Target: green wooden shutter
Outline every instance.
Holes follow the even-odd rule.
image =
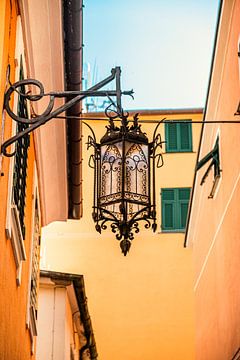
[[[190,188],[170,188],[166,189],[162,189],[162,231],[181,231],[185,229],[188,209],[188,205],[190,196]]]
[[[162,189],[162,229],[165,230],[174,230],[175,228],[175,207],[176,209],[175,202],[175,193],[174,189]]]
[[[165,230],[174,230],[175,224],[175,213],[174,215],[175,202],[174,189],[162,189],[162,229]]]
[[[188,152],[192,151],[192,124],[190,123],[181,123],[175,122],[177,123],[165,123],[165,132],[166,148],[166,152]]]
[[[28,148],[30,144],[30,136],[27,134],[16,142],[16,149],[14,166],[13,183],[13,203],[17,206],[19,217],[23,238],[25,238],[25,216],[26,194],[27,165],[28,163]],[[20,87],[21,94],[19,94],[18,99],[18,115],[22,118],[28,118],[28,112],[26,102],[26,98],[21,95],[26,93],[25,84]],[[26,129],[30,125],[26,124],[18,123],[17,125],[16,132],[18,133]],[[20,58],[20,68],[19,79],[22,80],[24,79],[23,66],[22,55]]]
[[[180,223],[179,225],[179,229],[185,229],[187,216],[188,208],[188,203],[182,203],[184,202],[180,203],[180,215],[179,219]]]
[[[179,189],[178,190],[178,225],[179,229],[185,229],[187,216],[189,199],[190,197],[190,188],[181,188]]]
[[[179,126],[179,132],[180,140],[179,138],[180,147],[179,151],[192,151],[192,124],[190,123],[181,123],[183,124],[178,124]]]
[[[166,152],[174,152],[178,151],[177,131],[177,124],[171,123],[166,123],[165,126],[165,130],[166,148]]]

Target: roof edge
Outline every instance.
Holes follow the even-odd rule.
[[[128,115],[132,115],[136,113],[139,113],[139,115],[164,115],[169,114],[167,115],[176,114],[200,114],[204,113],[204,108],[200,107],[196,107],[198,108],[179,108],[173,109],[175,108],[163,109],[137,109],[125,110],[130,114]],[[82,116],[87,117],[104,117],[106,113],[102,112],[84,112],[83,111]]]

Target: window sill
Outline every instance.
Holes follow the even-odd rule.
[[[30,337],[31,341],[31,354],[33,355],[35,352],[35,338],[37,335],[37,321],[34,314],[34,309],[31,305],[29,309],[29,315],[28,313],[29,318],[27,324],[26,322],[26,326],[29,330]]]
[[[175,230],[162,230],[157,233],[162,234],[174,233],[172,234],[179,233],[183,233],[184,234],[185,233],[185,229],[183,230],[182,228],[181,230],[177,229]]]
[[[17,285],[20,286],[21,282],[22,262],[26,260],[26,254],[25,250],[24,241],[22,235],[19,219],[18,212],[16,205],[12,204],[11,206],[10,219],[10,233],[8,230],[7,234],[11,241],[14,256],[16,267],[17,272],[16,273],[16,277]]]
[[[192,154],[197,152],[192,150],[187,151],[189,150],[175,150],[173,151],[165,151],[165,154],[170,154],[181,153],[185,154],[189,153]]]

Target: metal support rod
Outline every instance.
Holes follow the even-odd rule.
[[[216,145],[212,151],[211,151],[198,162],[196,166],[196,171],[197,171],[201,168],[209,161],[214,158],[215,155],[217,151],[216,147]]]
[[[194,125],[195,124],[239,124],[240,122],[239,120],[235,120],[215,121],[205,121],[177,120],[166,120],[165,118],[163,122],[162,119],[154,119],[156,120],[148,119],[150,120],[147,119],[143,120],[138,120],[138,123],[157,124],[160,122],[165,123],[190,123]],[[106,116],[105,118],[95,117],[90,117],[84,116],[88,114],[89,113],[84,113],[83,116],[78,116],[80,117],[74,116],[57,116],[56,118],[62,119],[69,118],[73,118],[77,120],[94,121],[107,121]],[[116,119],[113,121],[121,121],[120,119]],[[129,120],[129,122],[133,122],[133,120]],[[124,93],[126,92],[122,92],[122,94]]]
[[[119,92],[115,90],[106,90],[98,91],[84,90],[82,91],[70,91],[56,92],[52,92],[46,93],[42,96],[53,96],[56,98],[64,98],[71,97],[75,95],[83,95],[87,97],[88,96],[100,97],[115,96],[119,96]],[[36,95],[22,94],[20,95],[30,100],[35,100],[33,99],[37,96]],[[122,95],[130,95],[130,97],[133,93],[133,89],[128,91],[121,91],[120,94],[120,98],[121,96]]]

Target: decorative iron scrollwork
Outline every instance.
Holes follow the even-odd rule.
[[[49,115],[53,108],[54,104],[54,96],[50,95],[49,103],[45,111],[41,114],[31,118],[27,119],[18,115],[13,112],[10,106],[11,95],[16,91],[22,98],[33,102],[41,100],[45,96],[44,92],[44,88],[41,82],[33,79],[27,79],[23,80],[17,82],[9,87],[9,88],[5,94],[4,102],[4,106],[7,112],[13,120],[25,124],[35,124],[41,119]],[[39,90],[39,94],[32,95],[32,91],[22,93],[21,89],[26,86],[31,88],[34,86]],[[17,89],[20,88],[20,91]]]

